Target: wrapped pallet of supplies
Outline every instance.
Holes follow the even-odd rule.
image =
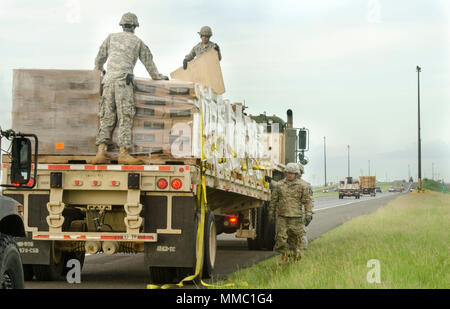
[[[13,95],[12,128],[17,131],[36,134],[39,139],[39,154],[96,154],[95,140],[98,126],[97,114],[100,95],[100,72],[87,70],[47,70],[17,69],[13,72]]]

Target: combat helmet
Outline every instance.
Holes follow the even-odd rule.
[[[211,37],[212,35],[212,31],[210,27],[208,26],[203,26],[198,33],[199,34],[202,36],[206,36]]]
[[[130,12],[126,13],[122,16],[122,17],[119,25],[122,26],[126,24],[135,25],[133,26],[139,27],[139,24],[137,16],[133,13]]]
[[[295,174],[299,174],[299,168],[297,164],[295,163],[288,163],[285,170],[287,174],[288,173]]]

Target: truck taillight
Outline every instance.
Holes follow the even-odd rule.
[[[120,184],[120,182],[118,181],[112,181],[111,184],[113,186],[119,186]]]
[[[100,186],[101,185],[101,181],[97,180],[95,180],[91,183],[95,186]]]
[[[229,217],[229,222],[232,224],[236,224],[238,220],[238,218],[234,216],[230,216],[232,217]]]
[[[159,179],[157,183],[157,187],[160,189],[164,189],[167,188],[168,184],[167,180],[163,179]]]
[[[172,180],[171,185],[173,189],[178,190],[182,187],[182,182],[181,180],[177,178],[177,179]]]
[[[75,186],[80,186],[84,183],[83,182],[79,180],[75,180],[74,183]]]

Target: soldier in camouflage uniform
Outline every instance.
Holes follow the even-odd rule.
[[[97,164],[101,164],[106,163],[109,158],[107,151],[107,143],[111,138],[117,118],[119,132],[118,137],[118,143],[120,147],[119,164],[141,164],[145,162],[130,155],[129,150],[133,145],[131,137],[133,120],[135,113],[135,109],[133,97],[133,70],[138,58],[144,65],[153,80],[168,80],[168,77],[160,74],[157,69],[153,61],[153,57],[148,47],[134,33],[135,28],[139,26],[138,20],[135,14],[131,13],[125,13],[122,17],[119,25],[123,27],[123,32],[110,34],[105,40],[101,46],[95,61],[95,69],[104,72],[103,66],[108,59],[107,71],[103,78],[103,92],[99,110],[100,128],[97,135],[96,144],[99,148],[96,156],[92,163]]]
[[[305,213],[313,213],[312,209],[313,209],[314,205],[313,200],[313,192],[310,184],[301,178],[304,173],[304,168],[302,164],[298,163],[299,171],[298,178],[302,183],[308,187],[308,190],[310,194],[311,203],[308,205],[304,205],[304,209]],[[312,214],[309,218],[305,215],[303,222],[303,228],[304,234],[303,234],[301,247],[303,251],[306,251],[308,244],[307,233],[308,229],[307,227],[312,220]]]
[[[273,213],[276,212],[277,216],[275,243],[274,250],[280,252],[282,256],[279,264],[285,264],[290,256],[293,260],[298,260],[302,257],[303,251],[301,245],[304,232],[303,227],[303,222],[305,215],[303,207],[305,207],[307,217],[313,215],[308,210],[311,202],[308,188],[296,177],[299,172],[297,163],[289,163],[286,168],[286,178],[278,182],[274,187],[272,192],[269,213],[270,218],[273,218]]]
[[[201,38],[202,42],[201,42],[194,46],[189,54],[185,56],[184,60],[183,61],[183,67],[186,71],[188,63],[188,62],[192,60],[196,57],[207,51],[212,48],[213,48],[218,52],[219,60],[219,61],[222,59],[220,50],[218,45],[217,44],[210,41],[209,40],[212,35],[212,31],[210,27],[209,26],[205,26],[201,28],[200,32],[198,32]]]

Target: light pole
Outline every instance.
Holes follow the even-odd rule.
[[[418,188],[417,186],[418,191],[422,191],[421,170],[421,146],[420,117],[420,76],[421,68],[418,66],[416,66],[417,75],[418,79]]]
[[[350,177],[350,147],[349,145],[347,146],[348,150],[348,177]]]
[[[327,180],[326,165],[326,138],[324,135],[324,174],[325,184],[325,188],[327,185]]]
[[[368,160],[368,176],[370,176],[370,160]]]

